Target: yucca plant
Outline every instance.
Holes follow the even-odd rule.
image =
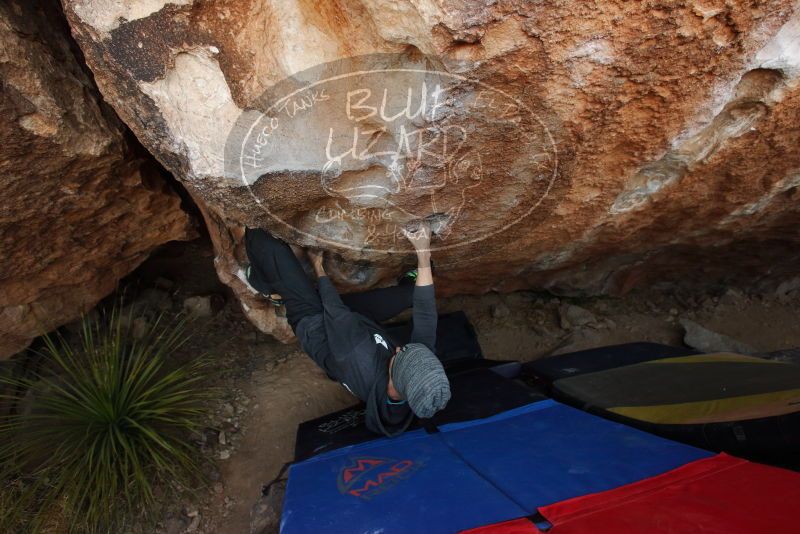
[[[140,524],[152,521],[168,492],[201,486],[204,479],[201,458],[188,436],[200,427],[211,391],[204,383],[210,375],[208,359],[195,359],[190,364],[174,365],[170,357],[187,339],[184,321],[165,321],[161,315],[138,340],[131,335],[131,318],[121,314],[119,304],[106,316],[82,321],[81,342],[72,344],[60,335],[45,337],[39,368],[36,372],[0,374],[4,414],[0,418],[0,482],[4,486],[0,500],[0,529],[4,532],[39,532],[52,526],[55,517],[68,532],[122,532],[132,520]]]

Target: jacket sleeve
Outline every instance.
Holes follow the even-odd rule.
[[[342,301],[337,291],[328,277],[319,277],[319,291],[324,313],[329,344],[334,357],[341,359],[352,355],[361,344],[371,340],[369,332],[359,319]]]
[[[319,282],[319,290],[323,307],[324,325],[331,357],[329,374],[335,379],[345,384],[351,392],[363,401],[367,401],[374,386],[376,370],[375,343],[370,332],[357,315],[344,304],[328,277],[320,277]]]
[[[437,322],[438,317],[437,313],[435,295],[434,284],[422,286],[415,286],[413,297],[413,328],[410,340],[413,343],[421,343],[427,346],[430,350],[435,351]]]
[[[330,280],[329,276],[323,276],[318,279],[318,287],[322,303],[325,310],[335,316],[336,316],[346,313],[352,313],[350,309],[343,303],[337,291]]]

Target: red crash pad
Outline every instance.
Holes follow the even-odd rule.
[[[464,531],[460,534],[539,534],[541,531],[528,519],[522,518],[485,526]]]
[[[800,531],[796,509],[800,501],[800,474],[791,471],[759,464],[721,454],[714,457],[698,460],[660,475],[614,489],[571,499],[540,508],[538,512],[553,525],[547,534],[680,533],[727,534],[763,532],[773,534],[795,534]],[[467,531],[471,534],[524,534],[540,532],[528,519],[520,519]]]

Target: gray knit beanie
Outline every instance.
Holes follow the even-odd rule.
[[[392,365],[392,378],[394,386],[407,401],[414,414],[421,418],[430,418],[437,412],[445,407],[451,396],[449,381],[439,360],[433,352],[425,345],[418,343],[409,343],[394,358]]]

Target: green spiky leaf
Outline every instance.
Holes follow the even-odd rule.
[[[215,391],[205,385],[212,371],[207,359],[199,358],[185,365],[174,365],[171,357],[187,340],[184,321],[167,322],[160,316],[140,340],[130,336],[130,317],[121,316],[119,304],[105,317],[83,320],[80,345],[74,346],[58,335],[45,336],[41,370],[20,375],[3,370],[0,375],[0,477],[5,489],[0,494],[0,530],[4,532],[40,532],[57,521],[71,532],[118,532],[130,521],[153,521],[162,503],[159,496],[178,485],[184,488],[200,487],[204,481],[201,456],[187,437],[201,427],[208,401]]]

